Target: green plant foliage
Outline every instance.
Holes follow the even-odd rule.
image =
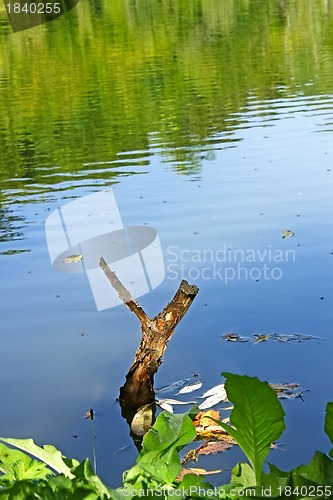
[[[17,480],[17,481],[27,479],[45,478],[54,473],[49,469],[48,469],[45,463],[33,460],[27,455],[18,450],[14,450],[0,443],[0,470],[5,474],[0,479],[0,485],[10,484],[12,481]]]
[[[328,402],[326,408],[325,425],[324,429],[330,440],[331,444],[333,444],[333,402]],[[332,458],[333,458],[333,447],[329,453]]]
[[[124,483],[136,490],[148,488],[148,483],[155,485],[164,484],[173,488],[175,479],[182,469],[178,455],[178,451],[195,439],[196,433],[194,426],[188,414],[174,415],[164,412],[158,416],[154,425],[148,432],[143,439],[142,450],[137,460],[137,464],[124,474]]]
[[[285,428],[284,417],[285,414],[275,392],[267,382],[262,382],[256,377],[241,376],[228,373],[222,373],[226,378],[225,386],[229,400],[235,405],[230,417],[230,421],[234,427],[221,423],[220,424],[231,436],[235,438],[249,460],[253,468],[255,475],[255,485],[261,485],[261,472],[263,463],[269,451],[271,444],[280,437]]]
[[[0,441],[11,445],[37,458],[53,469],[59,473],[63,473],[65,476],[72,477],[70,469],[74,466],[80,463],[74,459],[68,459],[61,454],[54,446],[50,445],[44,445],[44,447],[40,447],[34,443],[33,439],[22,439],[4,438],[0,437]]]
[[[233,468],[232,472],[231,481],[237,484],[243,488],[245,488],[249,486],[253,486],[255,483],[255,477],[254,470],[246,463],[239,463]]]
[[[269,473],[262,472],[261,468],[271,443],[284,431],[284,413],[275,393],[266,383],[254,378],[226,373],[226,389],[229,399],[235,404],[230,419],[235,428],[222,424],[225,429],[233,435],[246,454],[251,464],[239,463],[233,468],[230,483],[214,488],[203,477],[188,473],[179,481],[178,476],[182,469],[178,453],[183,447],[195,440],[196,434],[191,418],[198,410],[194,408],[187,414],[175,415],[165,412],[159,415],[154,425],[144,437],[142,449],[135,466],[124,473],[123,486],[115,490],[108,488],[94,472],[88,459],[79,464],[76,460],[69,460],[62,456],[61,452],[49,445],[40,448],[30,440],[1,438],[0,449],[0,469],[4,474],[0,479],[0,500],[24,500],[36,498],[46,500],[135,500],[143,497],[187,500],[204,498],[209,500],[243,498],[248,497],[259,500],[265,498],[283,498],[302,500],[332,498],[333,490],[333,460],[327,455],[317,451],[310,463],[285,472],[269,463]],[[326,408],[325,429],[332,443],[333,403],[328,403]],[[61,472],[56,476],[48,467]],[[3,443],[14,446],[22,451],[10,448]],[[27,453],[40,459],[34,461]]]
[[[301,465],[295,469],[291,472],[292,480],[292,484],[294,487],[299,486],[311,486],[309,485],[317,486],[328,485],[332,486],[332,494],[333,492],[333,461],[326,455],[317,451],[311,461],[308,465]]]

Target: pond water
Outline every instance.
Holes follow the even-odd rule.
[[[45,220],[51,213],[75,199],[112,188],[124,225],[153,227],[159,235],[165,264],[165,280],[156,288],[137,300],[152,317],[170,301],[183,277],[201,290],[173,336],[156,379],[157,387],[199,372],[205,390],[220,382],[221,371],[257,376],[270,382],[295,382],[307,390],[302,399],[285,401],[287,430],[280,439],[286,451],[272,450],[269,460],[284,469],[308,462],[316,449],[328,452],[329,444],[323,430],[325,404],[332,399],[332,372],[333,170],[333,18],[331,0],[295,1],[166,1],[80,2],[71,13],[45,25],[12,35],[1,6],[0,90],[1,120],[0,194],[1,350],[0,386],[2,407],[0,422],[1,436],[33,437],[38,444],[51,443],[76,459],[92,458],[91,422],[84,419],[87,408],[95,408],[97,471],[109,485],[119,486],[122,471],[134,464],[137,454],[116,399],[141,337],[138,319],[122,305],[98,312],[86,274],[58,273],[51,265],[45,234]],[[224,342],[221,337],[226,331],[246,335],[272,332],[309,334],[325,339],[294,343],[264,342],[257,344]],[[225,453],[202,459],[202,467],[230,469],[243,456],[236,446]],[[294,236],[282,239],[283,228],[295,232]],[[224,481],[220,476],[213,479],[216,485]]]

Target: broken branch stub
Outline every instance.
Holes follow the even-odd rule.
[[[120,402],[123,414],[130,424],[138,408],[154,402],[155,396],[153,385],[154,381],[154,376],[162,362],[162,358],[168,343],[174,333],[176,327],[186,313],[197,294],[199,290],[197,286],[188,284],[187,280],[182,280],[174,297],[161,313],[153,318],[149,317],[107,264],[101,256],[100,266],[123,302],[139,318],[141,325],[141,342],[136,352],[134,361],[126,376],[126,382],[120,390]]]

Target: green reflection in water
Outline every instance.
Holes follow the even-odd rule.
[[[151,154],[157,149],[178,173],[191,174],[199,172],[202,159],[213,159],[214,147],[237,145],[233,130],[240,125],[238,114],[246,104],[250,92],[257,100],[287,97],[298,93],[317,95],[331,92],[333,72],[333,28],[331,0],[202,0],[122,1],[92,0],[80,3],[68,14],[51,23],[13,35],[5,21],[5,12],[1,6],[0,103],[2,112],[0,174],[0,190],[15,189],[14,195],[49,191],[60,182],[65,182],[61,189],[71,189],[71,178],[105,180],[105,186],[116,183],[119,176],[145,172]],[[132,157],[124,156],[119,167],[119,152],[138,151],[134,169]]]

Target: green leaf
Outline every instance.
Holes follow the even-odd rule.
[[[151,489],[164,485],[172,485],[174,481],[182,469],[178,455],[178,451],[186,445],[194,440],[196,436],[196,432],[192,421],[188,414],[182,414],[174,415],[167,412],[163,412],[158,416],[153,427],[145,434],[142,444],[142,449],[134,467],[124,473],[124,484],[130,484],[134,490],[147,487]]]
[[[36,445],[32,439],[24,439],[4,438],[0,437],[0,441],[4,442],[13,446],[37,458],[49,466],[57,472],[62,473],[66,476],[73,477],[70,468],[65,461],[69,460],[62,456],[61,452],[57,450],[54,446],[50,445],[45,445],[43,448]],[[74,459],[70,461],[72,467],[80,463]]]
[[[234,404],[234,408],[231,413],[230,420],[232,427],[220,422],[219,425],[238,441],[237,442],[246,455],[252,466],[255,473],[255,483],[253,486],[261,484],[261,471],[263,463],[270,449],[271,444],[279,438],[285,428],[284,417],[285,414],[275,392],[267,382],[262,382],[256,377],[241,376],[228,373],[223,373],[226,379],[225,387],[228,395],[228,399]]]
[[[206,482],[204,477],[193,474],[186,474],[181,481],[177,487],[178,492],[191,492],[191,499],[194,498],[215,499],[222,498],[215,494],[210,494],[214,491],[212,486],[210,483]],[[186,494],[182,497],[178,494],[174,494],[174,498],[190,498]]]
[[[330,440],[331,444],[333,444],[333,402],[328,402],[326,408],[325,425],[324,429]],[[333,459],[333,448],[332,448],[329,454]]]
[[[238,484],[244,488],[255,485],[255,476],[254,471],[250,466],[249,464],[245,463],[238,463],[232,470],[231,482],[234,482]]]
[[[302,465],[291,471],[293,482],[293,487],[300,486],[306,486],[310,485],[321,486],[333,486],[333,461],[326,455],[318,451],[316,451],[311,462],[307,465]]]
[[[194,440],[196,436],[196,432],[193,422],[187,414],[181,414],[175,415],[167,412],[163,412],[158,417],[153,426],[144,437],[142,445],[142,450],[139,456],[137,463],[149,452],[154,452],[156,455],[156,459],[163,457],[164,462],[168,464],[175,462],[179,464],[179,460],[177,452],[186,445]]]
[[[0,478],[0,484],[9,484],[15,480],[32,479],[41,479],[53,474],[51,470],[47,468],[45,463],[33,460],[28,456],[20,451],[8,447],[1,443],[0,444],[0,469],[5,475]]]
[[[99,499],[107,498],[111,498],[110,494],[110,490],[106,487],[99,477],[95,474],[93,470],[89,460],[87,458],[75,468],[72,471],[75,477],[85,482],[89,488],[97,494]]]

